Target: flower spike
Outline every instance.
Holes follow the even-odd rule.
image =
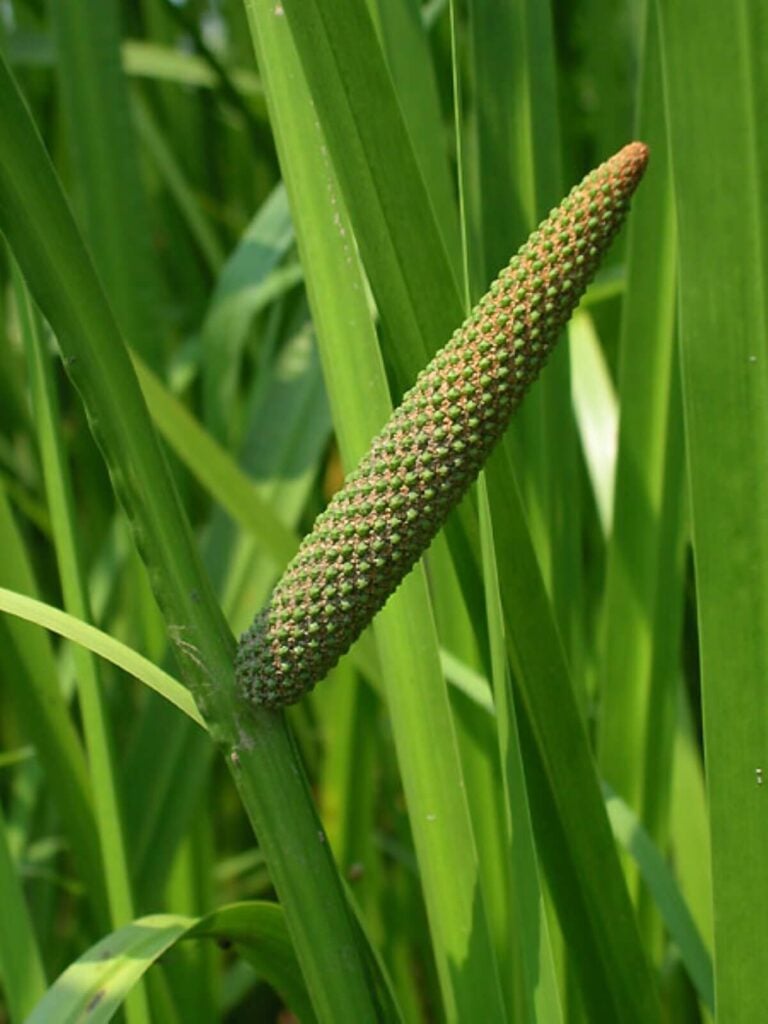
[[[634,141],[590,173],[535,230],[450,340],[423,371],[361,461],[315,523],[266,604],[240,642],[236,662],[237,681],[249,699],[262,706],[276,707],[297,701],[327,674],[386,602],[443,525],[448,514],[478,474],[528,388],[533,383],[622,222],[648,160],[647,146]]]

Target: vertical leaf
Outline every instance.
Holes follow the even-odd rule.
[[[0,223],[35,297],[54,330],[109,467],[115,487],[134,530],[134,538],[145,562],[185,679],[226,757],[253,827],[257,829],[273,881],[283,903],[296,950],[322,1020],[338,1021],[341,1006],[350,1021],[374,1021],[380,1013],[374,984],[377,973],[350,912],[347,899],[320,828],[303,771],[283,717],[253,709],[237,691],[234,678],[234,643],[201,565],[186,516],[152,426],[126,348],[36,128],[4,61],[0,61]]]
[[[33,405],[44,472],[47,499],[52,518],[54,538],[65,606],[70,613],[87,621],[91,618],[81,558],[69,470],[58,432],[60,417],[49,356],[44,347],[39,314],[32,304],[20,275],[16,270],[14,280],[28,363]],[[104,873],[107,885],[111,923],[115,928],[127,924],[134,916],[134,904],[124,839],[123,817],[118,793],[111,725],[97,661],[85,648],[78,646],[73,651],[77,675],[77,689],[86,745]],[[138,987],[126,1006],[126,1017],[131,1024],[140,1024],[150,1019],[144,988]]]
[[[598,668],[601,703],[599,741],[601,770],[607,782],[632,806],[639,809],[643,796],[643,753],[646,741],[654,648],[661,640],[654,627],[673,624],[667,607],[670,597],[658,586],[666,568],[660,563],[666,456],[670,437],[669,416],[679,412],[669,404],[675,365],[673,359],[676,246],[670,172],[665,145],[656,17],[649,13],[639,133],[650,145],[652,157],[643,187],[638,193],[628,232],[626,289],[622,310],[621,355],[619,368],[620,428],[612,531],[608,548],[602,622],[601,655]],[[656,602],[666,605],[657,623]]]
[[[0,807],[0,895],[3,905],[3,926],[0,930],[0,975],[10,1018],[15,1024],[19,1024],[29,1013],[45,991],[46,984],[41,955],[25,899],[17,864],[14,860],[9,846],[5,820]]]
[[[419,567],[404,582],[377,619],[375,627],[397,751],[418,856],[445,1011],[448,1020],[505,1020],[497,970],[478,873],[477,857],[445,685],[440,666],[424,571]],[[345,464],[352,467],[391,411],[388,388],[345,207],[303,76],[316,49],[295,51],[288,24],[276,17],[270,2],[248,6],[257,57],[266,80],[286,184],[290,194],[324,366],[324,371]],[[371,61],[383,61],[372,25],[367,24],[374,49]],[[378,266],[386,268],[393,252],[383,250]],[[364,74],[367,60],[357,70]]]
[[[768,359],[767,330],[768,159],[757,114],[766,106],[765,5],[738,0],[724,18],[721,10],[682,0],[659,5],[663,36],[664,77],[680,251],[680,328],[696,583],[707,778],[712,846],[717,1019],[738,1024],[760,1019],[768,1002],[768,973],[765,968],[765,909],[768,904],[768,690]]]
[[[73,158],[75,193],[91,249],[120,326],[128,340],[153,366],[158,364],[159,347],[157,285],[149,228],[126,87],[121,65],[117,0],[70,0],[66,4],[53,1],[51,5],[57,45],[59,82]]]

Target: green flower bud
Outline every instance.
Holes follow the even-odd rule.
[[[635,141],[590,173],[530,236],[454,336],[424,370],[353,473],[320,516],[262,610],[240,641],[236,662],[237,679],[245,694],[259,705],[276,707],[293,703],[322,680],[386,602],[440,529],[448,514],[478,474],[528,387],[533,383],[622,222],[631,197],[645,170],[648,154],[646,146]]]

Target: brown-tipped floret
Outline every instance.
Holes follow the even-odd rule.
[[[389,598],[433,538],[481,468],[529,386],[533,383],[623,220],[647,162],[647,146],[634,141],[588,175],[531,235],[448,343],[423,370],[366,455],[317,520],[264,607],[239,643],[236,668],[240,686],[256,704],[275,707],[295,702],[327,674]]]

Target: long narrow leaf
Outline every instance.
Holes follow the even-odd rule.
[[[310,1024],[315,1020],[290,942],[283,915],[275,905],[253,903],[222,908],[203,918],[196,919],[175,915],[156,915],[140,918],[99,941],[63,973],[51,987],[28,1018],[26,1024],[75,1024],[85,1019],[94,1024],[104,1024],[112,1018],[136,983],[155,962],[179,942],[189,938],[208,937],[233,941],[264,977],[284,994],[293,1010]]]
[[[283,4],[322,121],[366,265],[385,325],[397,322],[397,348],[390,351],[394,366],[411,367],[410,382],[421,367],[419,353],[446,338],[461,317],[456,287],[444,263],[434,224],[427,230],[422,221],[431,208],[423,207],[423,185],[410,154],[396,164],[389,162],[393,152],[400,153],[398,101],[379,65],[382,60],[372,27],[366,25],[362,7],[348,0],[329,6],[310,0],[299,9],[295,2]],[[533,806],[543,835],[566,828],[552,844],[549,867],[568,859],[570,877],[585,890],[571,899],[565,886],[556,889],[574,934],[591,934],[599,951],[589,963],[586,951],[581,959],[595,1003],[609,1001],[618,1012],[636,1012],[638,1020],[653,1020],[658,1012],[655,990],[630,910],[581,717],[570,715],[571,683],[563,662],[558,663],[557,688],[544,689],[541,680],[550,678],[550,669],[525,671],[521,680],[534,725],[533,737],[552,787],[543,805]],[[532,614],[527,595],[519,591],[514,604],[505,600],[506,610],[532,664],[561,654],[560,640],[553,640],[549,602],[536,602],[547,624],[545,640],[520,625]],[[520,546],[516,540],[499,545],[505,559]],[[491,488],[492,500],[505,510],[509,503],[501,488],[497,498]],[[529,570],[536,585],[540,582],[538,569],[526,561],[525,580]],[[370,116],[367,97],[375,96],[377,117]],[[420,346],[413,333],[418,324],[424,329]],[[408,294],[404,295],[396,280],[409,282]],[[264,18],[272,18],[271,8],[263,4]],[[436,258],[425,264],[424,252],[434,253]],[[368,169],[357,167],[367,152]],[[397,216],[405,203],[410,217]],[[552,814],[562,815],[562,822],[549,822]],[[443,327],[448,316],[456,316],[448,329]],[[400,262],[395,276],[390,260]],[[443,307],[433,316],[436,299]],[[563,717],[560,701],[570,712]],[[584,807],[590,824],[585,831]],[[579,771],[570,770],[574,757]],[[508,483],[510,473],[499,473]],[[262,11],[260,3],[249,9]]]
[[[91,616],[82,563],[83,559],[77,530],[70,472],[58,431],[60,419],[58,400],[54,387],[50,356],[44,345],[39,314],[34,308],[19,274],[15,270],[14,279],[28,362],[34,413],[37,425],[48,503],[51,510],[53,535],[65,604],[71,612],[83,618]],[[134,918],[135,906],[126,848],[124,825],[118,788],[111,723],[97,663],[86,649],[79,646],[74,651],[77,690],[86,746],[112,925],[121,925]],[[143,987],[138,987],[126,1007],[126,1016],[130,1024],[149,1024],[149,1008]]]
[[[127,90],[120,64],[118,2],[111,0],[98,4],[98,17],[90,0],[76,0],[52,6],[52,19],[57,46],[57,69],[78,187],[76,207],[80,213],[97,264],[123,333],[153,366],[159,354],[158,301],[159,290],[149,238],[146,204],[133,135]]]
[[[29,1013],[45,991],[46,983],[41,956],[18,870],[10,849],[4,816],[0,808],[0,893],[2,897],[4,925],[0,930],[0,977],[8,1007],[10,1018],[15,1024]]]
[[[27,596],[0,588],[0,610],[41,626],[77,643],[139,679],[177,707],[204,729],[204,723],[188,690],[166,673],[149,661],[117,640],[93,626],[66,613]]]
[[[377,620],[375,628],[398,754],[422,876],[447,1019],[476,1019],[479,1013],[487,1020],[504,1020],[495,962],[478,878],[477,861],[445,685],[442,675],[423,570],[418,570],[408,578]],[[354,261],[347,217],[331,170],[323,156],[323,143],[307,92],[301,87],[301,71],[287,26],[265,6],[249,7],[254,40],[281,148],[284,175],[291,194],[319,339],[323,346],[325,374],[347,467],[358,459],[391,410],[385,377],[360,272]]]
[[[763,953],[768,886],[768,816],[765,801],[768,754],[768,707],[765,683],[768,673],[768,352],[767,345],[768,150],[760,137],[758,114],[766,102],[765,12],[744,0],[734,4],[727,20],[718,11],[685,1],[659,5],[667,111],[679,238],[681,346],[696,583],[706,760],[712,844],[716,1007],[718,1020],[739,1022],[759,1019],[768,1001],[768,978]],[[691,75],[696,75],[695,96],[690,87]]]
[[[274,882],[284,904],[302,968],[311,980],[319,1017],[338,1021],[338,1006],[346,1005],[352,1021],[374,1020],[378,1014],[367,984],[371,969],[348,910],[346,897],[327,847],[318,841],[319,827],[308,789],[282,716],[253,710],[235,690],[233,666],[234,643],[201,566],[182,507],[154,433],[126,349],[82,243],[46,152],[4,61],[0,68],[0,223],[41,308],[54,329],[108,463],[117,492],[127,512],[166,619],[169,635],[183,672],[217,742],[227,751],[229,764],[269,862]]]

